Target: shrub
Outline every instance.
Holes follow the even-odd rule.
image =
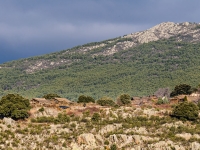
[[[117,101],[117,104],[120,105],[126,105],[131,103],[131,99],[130,95],[126,94],[121,94],[123,95],[120,95]]]
[[[113,102],[112,98],[106,97],[102,97],[101,99],[97,100],[97,104],[101,105],[102,106],[115,106],[116,105],[114,101]]]
[[[70,118],[67,114],[63,114],[59,113],[57,117],[55,118],[51,116],[50,117],[42,116],[43,117],[38,117],[35,119],[31,119],[32,122],[45,123],[55,123],[55,124],[59,123],[63,124],[67,122],[70,122]]]
[[[179,119],[188,120],[196,120],[198,117],[198,111],[199,109],[197,105],[191,102],[185,102],[181,103],[174,108],[172,112],[172,117],[175,117]]]
[[[33,122],[44,123],[53,123],[54,121],[54,117],[50,117],[42,116],[43,117],[38,117],[35,119],[30,120]]]
[[[98,113],[94,113],[91,119],[92,121],[97,122],[100,120],[100,115]]]
[[[24,98],[21,96],[17,94],[9,94],[7,95],[2,97],[0,101],[0,116],[3,117],[11,117],[12,119],[16,119],[16,120],[20,119],[24,119],[28,117],[29,115],[28,110],[29,112],[30,106],[30,104],[28,99]]]
[[[110,147],[110,150],[117,150],[117,148],[116,144],[112,144]]]
[[[169,99],[168,101],[167,97],[162,97],[164,98],[158,98],[158,100],[156,104],[158,105],[165,104],[169,103]]]
[[[59,113],[57,117],[58,124],[59,123],[71,122],[70,121],[70,117],[66,114],[62,113],[64,114],[60,113]]]
[[[77,102],[80,103],[89,103],[90,102],[95,103],[95,101],[92,97],[83,95],[79,96],[79,97]]]
[[[171,97],[176,96],[182,94],[191,94],[192,93],[192,89],[190,85],[185,84],[181,84],[176,86],[175,87],[173,91],[172,91],[170,95]]]
[[[41,112],[44,112],[44,107],[42,107],[37,111]]]
[[[105,140],[104,143],[104,145],[109,145],[109,141],[107,140]]]
[[[188,100],[186,95],[182,100],[182,102],[187,102]]]
[[[48,99],[60,98],[60,96],[59,95],[50,93],[51,94],[47,94],[43,96],[43,98]]]

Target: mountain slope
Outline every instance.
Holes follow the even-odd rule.
[[[139,96],[153,94],[159,87],[168,87],[173,88],[176,84],[187,83],[193,86],[197,86],[199,82],[200,65],[200,25],[196,23],[173,23],[169,22],[160,24],[148,30],[127,35],[113,39],[100,42],[91,43],[58,52],[36,57],[13,61],[0,65],[0,80],[0,95],[12,92],[16,92],[29,97],[40,97],[47,93],[56,93],[64,97],[76,100],[79,95],[83,94],[93,96],[94,98],[98,98],[107,95],[115,98],[122,93],[128,93],[134,96]]]

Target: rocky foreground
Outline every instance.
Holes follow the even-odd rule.
[[[104,107],[92,105],[91,106],[87,105],[86,107],[80,106],[75,106],[66,110],[44,107],[45,108],[37,107],[32,109],[30,118],[25,121],[15,121],[10,118],[4,118],[0,123],[0,149],[12,150],[47,150],[51,149],[60,150],[103,150],[107,149],[141,150],[188,150],[186,149],[196,150],[200,149],[200,126],[198,123],[187,121],[184,122],[170,117],[170,109],[159,108],[149,107],[142,108],[140,107]]]

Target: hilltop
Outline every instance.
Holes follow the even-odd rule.
[[[96,99],[106,95],[113,97],[116,97],[122,93],[127,93],[134,96],[152,95],[157,89],[167,87],[171,88],[180,83],[186,83],[196,87],[200,81],[198,75],[200,72],[200,55],[199,51],[200,41],[200,24],[187,22],[181,23],[165,22],[144,31],[133,33],[112,39],[110,39],[103,41],[90,43],[65,50],[41,56],[18,60],[2,64],[0,66],[1,82],[0,95],[16,92],[27,97],[40,97],[45,94],[50,93],[56,93],[64,97],[71,99],[76,100],[79,95],[84,94],[92,96]]]

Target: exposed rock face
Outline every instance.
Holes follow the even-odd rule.
[[[77,142],[79,146],[83,146],[85,148],[83,149],[92,150],[100,147],[98,146],[97,145],[95,136],[91,133],[85,133],[80,135],[79,135],[77,139]]]
[[[107,49],[103,52],[99,53],[100,54],[107,55],[111,55],[121,50],[124,50],[138,45],[139,44],[147,43],[153,41],[155,41],[163,39],[167,39],[174,36],[178,36],[177,40],[178,41],[185,41],[195,42],[200,41],[200,31],[198,28],[199,24],[186,22],[184,23],[177,23],[169,22],[166,22],[159,24],[147,30],[139,32],[129,34],[122,37],[122,39],[129,38],[133,40],[129,41],[124,40],[123,42],[119,42],[117,43],[112,47]],[[180,35],[182,36],[179,37],[179,34]],[[97,55],[99,54],[94,54]]]
[[[161,150],[169,150],[173,149],[178,150],[185,150],[185,148],[183,146],[175,144],[171,141],[160,141],[154,144],[149,144],[148,147],[150,149],[159,150],[163,149]]]
[[[84,144],[85,144],[89,146],[95,147],[96,145],[96,141],[94,135],[90,133],[83,133],[85,134],[80,134],[82,135],[78,136],[77,140],[79,145]]]
[[[108,125],[103,128],[98,132],[102,135],[106,133],[111,132],[118,129],[123,125],[121,124],[115,124],[111,125]]]
[[[58,115],[58,113],[60,113],[60,111],[58,111],[58,110],[54,108],[50,108],[46,107],[45,108],[43,112],[38,111],[41,107],[36,108],[38,109],[32,110],[33,112],[32,111],[32,116],[36,118],[37,117],[47,116],[45,117],[53,116],[54,117]]]
[[[147,43],[152,41],[156,41],[162,39],[167,39],[173,36],[180,35],[178,34],[186,35],[190,35],[194,37],[193,41],[199,40],[200,36],[198,33],[199,33],[199,30],[195,30],[195,27],[199,26],[197,25],[199,24],[188,23],[190,22],[181,23],[166,22],[159,24],[147,30],[141,32],[137,32],[135,33],[129,34],[123,37],[133,38],[134,39],[140,43]]]

